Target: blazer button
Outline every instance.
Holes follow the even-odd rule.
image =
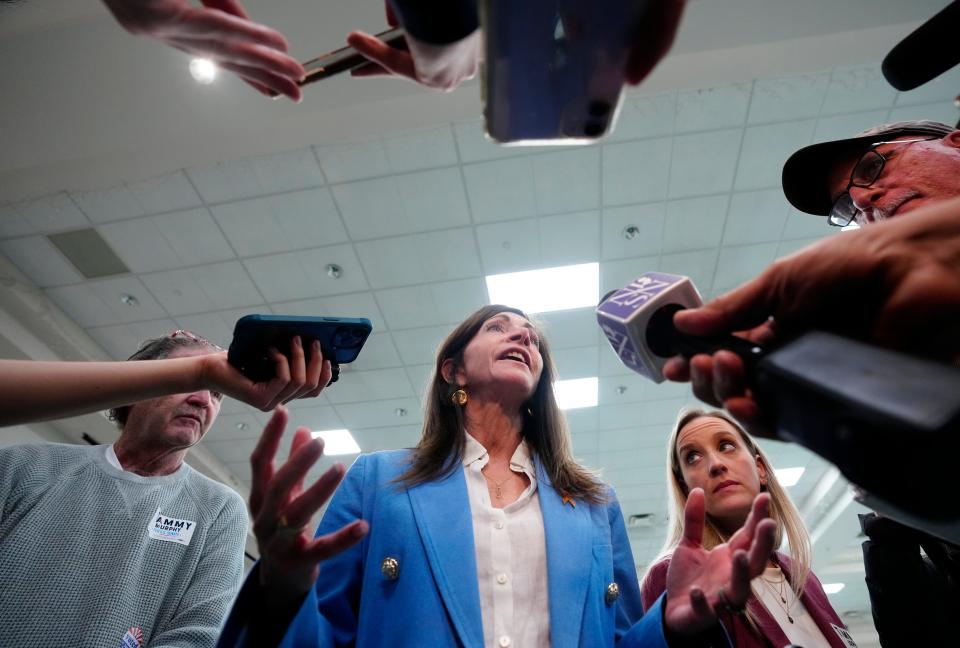
[[[610,605],[614,603],[619,598],[620,594],[619,585],[615,582],[610,582],[606,588],[605,595],[605,600],[606,604]]]
[[[398,579],[400,571],[400,566],[398,561],[392,557],[385,557],[381,564],[381,573],[385,580],[392,581]]]

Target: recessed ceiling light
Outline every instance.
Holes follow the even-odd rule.
[[[827,583],[822,586],[825,593],[829,595],[830,594],[834,594],[839,592],[845,588],[845,583]]]
[[[599,295],[599,263],[588,263],[519,272],[489,275],[485,278],[491,303],[502,304],[517,308],[529,313],[538,313],[596,306]]]
[[[399,407],[397,408],[396,408],[394,413],[398,417],[404,417],[407,415],[407,411],[405,408]]]
[[[790,468],[783,468],[775,469],[775,472],[777,479],[783,487],[791,487],[798,483],[802,475],[805,471],[805,467],[792,467]]]
[[[324,448],[323,453],[326,455],[335,455],[358,454],[361,450],[348,429],[334,429],[336,430],[318,431],[314,431],[310,434],[315,438],[322,438],[324,441]]]
[[[243,422],[239,422],[235,424],[237,429],[242,431],[247,429],[248,425],[247,423]]]
[[[556,399],[560,408],[564,410],[598,406],[598,377],[589,377],[587,378],[556,381],[553,386]]]
[[[340,278],[342,274],[342,269],[339,265],[335,264],[328,264],[326,267],[326,272],[329,277],[336,279]]]
[[[640,233],[639,228],[635,225],[628,225],[622,230],[622,234],[623,238],[627,240],[631,240],[637,237]]]
[[[189,62],[189,70],[191,75],[198,83],[206,85],[210,84],[215,80],[217,72],[217,66],[210,59],[194,58]]]

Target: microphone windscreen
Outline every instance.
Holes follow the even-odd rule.
[[[898,90],[905,91],[911,90],[935,78],[960,62],[960,47],[957,40],[960,27],[960,0],[956,0],[914,31],[889,52],[882,63],[882,71],[888,82]]]

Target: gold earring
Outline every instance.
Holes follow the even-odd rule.
[[[468,396],[466,392],[463,388],[458,388],[451,396],[451,400],[455,405],[464,406],[468,400]]]

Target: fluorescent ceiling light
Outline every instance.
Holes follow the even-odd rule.
[[[775,469],[775,472],[777,479],[783,487],[791,487],[798,483],[802,475],[805,471],[805,467],[792,467],[790,468],[783,468]]]
[[[210,84],[216,79],[217,67],[215,63],[208,59],[198,58],[193,58],[189,64],[189,70],[191,75],[197,82],[205,85]]]
[[[829,595],[830,594],[834,594],[840,592],[845,587],[845,583],[827,583],[822,586],[825,593]]]
[[[348,429],[335,429],[336,430],[318,431],[310,432],[314,438],[322,438],[324,441],[324,455],[335,455],[360,454],[361,450]]]
[[[564,410],[598,406],[598,378],[593,376],[588,378],[556,381],[553,386],[556,399],[560,408]]]
[[[861,227],[854,221],[853,221],[847,225],[842,227],[841,230],[842,232],[858,230]]]
[[[528,313],[538,313],[596,306],[599,299],[599,263],[589,263],[486,276],[486,281],[490,302],[496,304],[502,304],[516,308]]]

